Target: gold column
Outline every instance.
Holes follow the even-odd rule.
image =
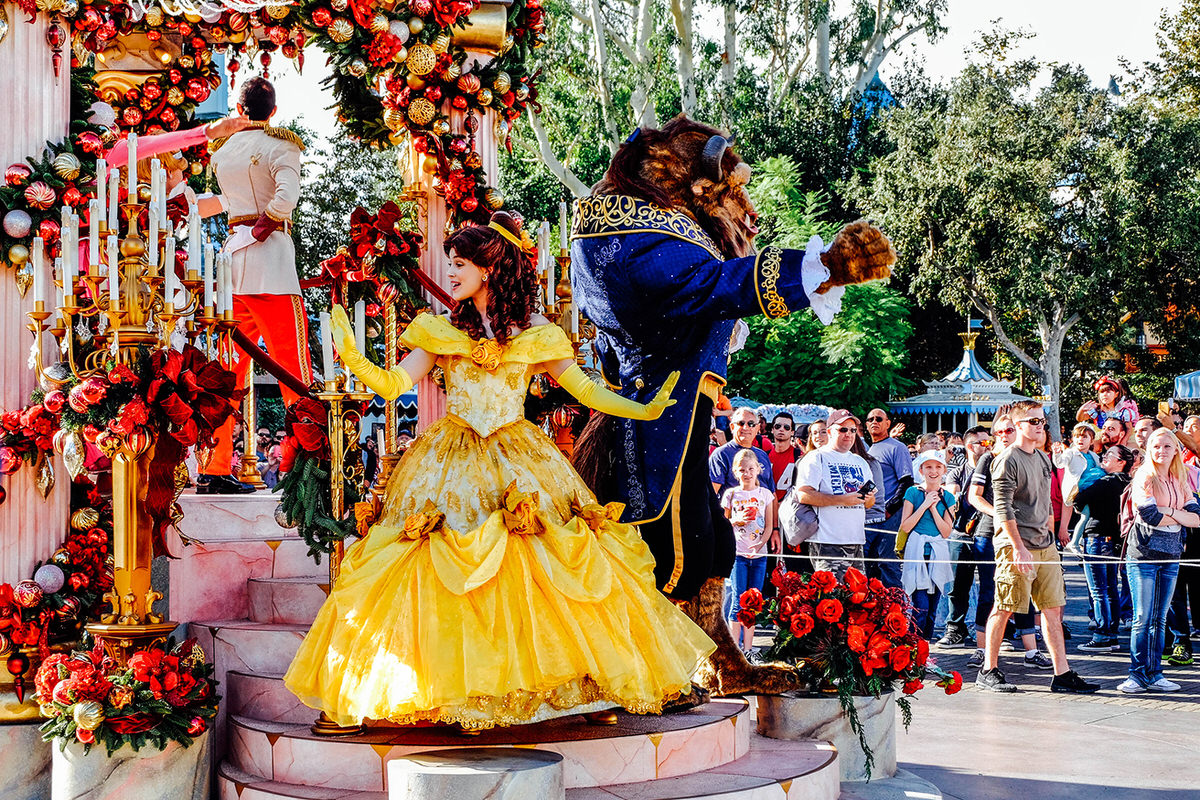
[[[248,382],[247,391],[243,401],[243,435],[244,445],[240,472],[238,476],[238,480],[260,490],[267,488],[258,469],[258,460],[256,450],[257,423],[256,402],[256,392],[254,380],[254,370],[252,366],[247,377]]]

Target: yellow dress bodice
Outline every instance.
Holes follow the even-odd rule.
[[[475,341],[441,317],[423,313],[413,321],[401,336],[401,342],[410,349],[420,348],[437,356],[437,362],[444,370],[446,381],[447,410],[485,438],[505,426],[524,418],[524,400],[531,375],[543,370],[546,362],[573,357],[573,349],[562,329],[552,325],[535,326],[520,333],[503,346],[490,339]]]

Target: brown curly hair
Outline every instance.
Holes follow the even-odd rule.
[[[496,342],[501,345],[507,344],[512,326],[522,331],[528,329],[540,297],[537,275],[531,259],[517,246],[489,227],[473,225],[461,229],[445,240],[444,250],[448,256],[452,252],[489,272],[487,313]],[[483,322],[474,303],[465,301],[457,304],[450,317],[452,324],[476,340],[486,337]],[[523,221],[513,212],[497,211],[491,217],[491,221],[500,225],[517,237],[521,236]]]

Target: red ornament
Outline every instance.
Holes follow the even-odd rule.
[[[427,152],[428,148],[428,144],[426,139],[423,135],[419,137],[414,137],[412,141],[412,146],[415,151],[423,153]]]
[[[32,173],[32,169],[28,166],[24,164],[14,164],[5,169],[5,183],[9,186],[16,187],[26,185]]]
[[[441,100],[442,94],[442,89],[437,85],[428,87],[425,91],[425,97],[432,102],[437,102]]]
[[[27,187],[24,192],[24,197],[27,203],[32,207],[39,210],[48,210],[55,202],[57,196],[54,190],[47,184],[41,181],[35,181]]]
[[[194,30],[192,25],[184,21],[180,21],[178,25],[178,31],[181,36],[190,37]]]
[[[260,53],[259,60],[263,67],[269,67],[272,59],[270,52],[263,51]]]
[[[0,486],[0,506],[5,502],[7,495],[7,490],[2,486]]]
[[[20,676],[29,670],[29,661],[27,656],[18,653],[9,657],[7,661],[7,668],[10,673],[15,676]]]
[[[461,110],[467,109],[469,104],[467,98],[462,95],[456,95],[451,101],[452,106],[456,109]]]
[[[105,148],[99,136],[90,130],[82,133],[77,137],[76,142],[83,151],[92,155],[99,156],[104,154]]]
[[[64,204],[73,207],[78,207],[84,205],[88,199],[75,186],[71,185],[66,188],[62,195],[62,200]]]
[[[210,95],[210,90],[206,81],[196,78],[189,80],[184,94],[190,99],[198,103],[202,102]]]
[[[75,24],[78,29],[89,32],[96,30],[101,25],[103,18],[101,14],[93,7],[87,7]]]
[[[145,99],[152,101],[157,101],[163,94],[162,88],[157,82],[149,81],[142,85],[142,94]]]
[[[422,17],[428,16],[432,11],[432,4],[431,0],[409,0],[409,9],[416,15]]]
[[[141,123],[143,116],[142,112],[139,108],[132,106],[127,106],[122,113],[122,119],[125,124],[130,127],[136,126]]]
[[[159,114],[159,118],[169,129],[174,130],[178,125],[178,118],[174,109],[166,106]]]
[[[462,210],[467,213],[472,213],[477,209],[479,204],[477,199],[472,195],[463,198],[460,204]]]
[[[248,17],[244,14],[240,13],[231,13],[228,22],[229,29],[236,32],[238,32],[246,29],[249,23]]]
[[[448,147],[454,155],[464,155],[469,149],[469,145],[466,139],[461,137],[455,137],[450,140]]]
[[[290,40],[282,44],[281,51],[286,58],[295,58],[299,50],[296,44]]]
[[[167,76],[171,84],[178,85],[182,80],[183,76],[181,71],[177,68],[173,68],[168,71]]]
[[[27,609],[34,608],[40,604],[44,596],[44,592],[40,585],[34,581],[28,579],[18,582],[13,588],[13,600],[17,605]]]
[[[146,31],[147,39],[153,42],[157,42],[161,40],[162,34],[160,30],[154,29],[153,28]]]
[[[239,70],[241,65],[239,61],[235,59],[229,61],[228,65],[228,69],[231,74],[236,74]]]
[[[135,87],[136,88],[131,88],[124,93],[124,98],[127,103],[136,103],[139,98],[139,89]]]
[[[48,245],[58,241],[60,234],[60,224],[52,219],[43,219],[38,226],[38,234],[44,241]]]
[[[328,27],[332,21],[332,12],[327,8],[322,7],[315,9],[312,13],[312,19],[314,24],[320,27]]]
[[[289,40],[288,31],[281,26],[274,25],[266,29],[267,38],[276,45],[282,45]]]
[[[191,41],[192,47],[195,52],[198,53],[206,49],[208,45],[205,39],[196,35]]]

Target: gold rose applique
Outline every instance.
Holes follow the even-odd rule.
[[[410,514],[405,520],[403,529],[400,536],[409,539],[419,539],[425,537],[442,528],[446,516],[440,512],[431,500],[426,500],[425,506],[421,512]]]
[[[598,532],[605,521],[618,521],[624,509],[624,504],[615,502],[602,505],[582,495],[577,492],[571,501],[570,509],[573,516],[583,519],[591,530]]]
[[[539,496],[537,492],[529,493],[519,491],[514,480],[506,489],[502,497],[503,515],[505,526],[510,533],[521,535],[536,535],[542,533],[543,525],[537,515],[539,510]]]
[[[499,367],[501,362],[501,347],[492,339],[481,339],[475,345],[469,355],[473,362],[484,370],[493,371]]]

